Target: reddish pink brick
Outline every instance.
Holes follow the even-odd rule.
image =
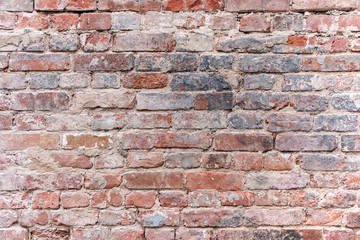
[[[250,209],[245,211],[244,218],[244,225],[248,226],[266,225],[277,226],[300,225],[304,219],[305,215],[302,209]]]
[[[156,192],[154,191],[143,191],[135,192],[137,191],[133,192],[132,192],[126,196],[126,207],[131,208],[151,208],[155,203]]]
[[[15,192],[13,193],[1,193],[0,196],[0,209],[16,209],[29,208],[31,201],[30,194],[25,192]]]
[[[55,15],[50,15],[50,27],[59,31],[64,31],[74,29],[76,29],[79,22],[79,15],[75,14],[53,14]]]
[[[344,16],[340,16],[339,20],[338,27],[340,31],[356,31],[354,32],[360,31],[360,25],[359,21],[360,19],[360,15],[342,15]]]
[[[63,142],[63,147],[66,149],[75,149],[80,147],[91,148],[101,148],[105,149],[107,148],[111,148],[113,142],[110,135],[99,135],[86,134],[72,135],[68,134],[63,136],[64,141]]]
[[[296,207],[299,206],[299,207],[301,206],[305,207],[316,206],[319,200],[319,196],[315,192],[299,191],[298,191],[291,196],[290,202],[289,204]]]
[[[17,28],[33,28],[38,30],[42,30],[48,28],[49,24],[47,15],[43,14],[39,14],[35,13],[37,14],[30,14],[32,15],[26,14],[22,14],[18,15],[17,26]]]
[[[97,173],[99,174],[94,173],[90,173],[85,175],[84,185],[86,189],[110,189],[112,188],[119,187],[122,181],[122,177],[120,174],[112,173]]]
[[[28,237],[28,230],[24,228],[10,228],[8,229],[4,229],[0,230],[0,235],[4,237],[4,239],[15,240],[26,240]]]
[[[87,52],[92,52],[94,51],[99,52],[108,50],[110,48],[111,34],[107,33],[91,33],[87,34],[82,34],[80,37],[83,50]]]
[[[12,116],[13,118],[12,114],[0,114],[0,130],[10,130],[12,127]]]
[[[159,194],[159,198],[160,206],[165,207],[186,207],[187,205],[187,193],[184,191],[160,191]]]
[[[334,30],[335,26],[335,18],[334,16],[324,15],[311,15],[310,17],[309,15],[306,21],[307,26],[307,30],[311,31],[312,32],[326,32]]]
[[[124,71],[131,70],[133,67],[134,56],[131,54],[122,54],[124,53],[114,54],[109,53],[107,54],[80,54],[75,56],[75,64],[74,69],[77,71]]]
[[[237,227],[241,226],[242,222],[241,211],[237,209],[198,209],[194,210],[190,209],[186,209],[182,211],[182,218],[185,226],[188,227]]]
[[[250,170],[260,171],[262,167],[262,155],[259,153],[235,153],[232,155],[233,161],[233,168],[234,170],[243,171],[252,171]]]
[[[130,189],[166,189],[183,188],[184,184],[184,174],[181,172],[166,172],[128,172],[124,174],[124,178],[125,186]]]
[[[157,167],[161,166],[164,162],[164,158],[163,153],[159,152],[130,152],[128,155],[127,162],[128,160],[128,166],[134,168],[144,167],[145,168]]]
[[[202,190],[198,190],[198,191],[189,192],[188,197],[188,205],[191,207],[206,207],[219,206],[220,204],[219,197],[219,192],[215,191]]]
[[[111,15],[108,13],[85,13],[81,15],[80,20],[80,29],[85,30],[107,30],[111,28]]]
[[[192,189],[208,189],[229,190],[242,190],[245,176],[243,173],[216,172],[190,172],[186,174],[186,184],[187,188]]]
[[[347,189],[353,190],[357,190],[360,189],[360,175],[358,174],[352,173],[348,173],[342,178],[342,182],[343,186]]]
[[[14,223],[18,221],[18,216],[16,211],[10,210],[0,210],[1,217],[0,218],[0,227],[3,228],[7,228],[14,224]]]
[[[170,132],[160,133],[156,134],[156,136],[155,147],[160,148],[202,148],[204,149],[210,147],[211,141],[211,135],[209,132],[205,131],[200,131],[202,132],[191,132],[193,133],[185,132]]]
[[[154,147],[155,141],[155,134],[153,133],[148,132],[136,133],[138,132],[133,133],[129,132],[130,133],[124,133],[122,137],[123,141],[122,143],[123,145],[123,149],[149,149],[153,147]]]
[[[113,228],[111,231],[111,240],[115,240],[119,239],[124,240],[142,240],[143,238],[144,231],[142,228],[138,227],[116,227],[118,228]]]
[[[52,71],[69,70],[70,66],[70,59],[68,55],[64,54],[44,54],[22,53],[12,54],[11,53],[9,67],[10,65],[10,70],[15,71]]]
[[[329,0],[324,0],[320,2],[316,0],[294,0],[292,6],[292,10],[297,11],[303,12],[304,11],[319,11],[340,10],[351,10],[355,9],[357,5],[357,1],[355,0],[343,0],[339,1]]]
[[[226,10],[232,12],[239,12],[268,11],[273,12],[284,11],[288,10],[289,6],[289,0],[267,0],[263,1],[259,0],[226,0]]]
[[[52,221],[54,225],[75,226],[79,226],[94,225],[98,220],[98,216],[99,212],[95,210],[60,210],[52,212]]]
[[[60,138],[58,134],[48,134],[44,133],[44,134],[39,133],[25,134],[13,133],[10,133],[6,134],[2,134],[1,137],[1,141],[2,145],[1,148],[5,150],[20,150],[29,148],[38,147],[44,149],[58,149],[60,146],[59,142]]]
[[[131,225],[135,223],[136,218],[134,212],[129,210],[120,210],[122,211],[117,210],[113,211],[114,210],[101,210],[99,214],[99,223],[102,225],[108,226],[125,225]]]
[[[53,153],[50,155],[53,160],[53,161],[59,165],[59,167],[63,167],[82,168],[87,169],[92,167],[93,165],[89,157],[82,155],[71,154],[65,153]]]
[[[120,11],[124,10],[137,11],[145,11],[143,12],[152,11],[160,11],[161,9],[161,1],[157,0],[149,0],[141,1],[141,2],[133,0],[129,0],[121,2],[114,0],[99,0],[99,6],[98,4],[99,10],[101,10]]]
[[[23,210],[20,215],[19,222],[20,225],[26,227],[32,227],[36,225],[36,224],[40,225],[44,225],[48,224],[50,217],[49,212],[41,210]]]
[[[140,210],[139,214],[138,215],[140,219],[142,227],[153,227],[172,226],[179,226],[180,220],[180,214],[179,210]]]
[[[46,116],[43,114],[18,114],[15,119],[16,125],[18,130],[26,130],[24,131],[31,130],[42,130],[46,128]]]
[[[344,213],[340,210],[329,209],[310,209],[306,211],[306,220],[305,224],[308,225],[321,226],[319,225],[332,226],[341,226],[342,214]]]
[[[46,209],[48,208],[53,209],[57,209],[59,206],[59,193],[57,192],[42,192],[40,193],[35,193],[33,197],[33,201],[32,206],[34,209]]]
[[[254,203],[254,194],[250,192],[242,192],[232,191],[228,191],[226,192],[222,192],[220,193],[220,197],[221,205],[224,206],[252,206]]]
[[[270,16],[266,15],[248,15],[250,16],[245,16],[241,18],[240,23],[240,31],[249,32],[270,32],[271,28],[271,21]]]
[[[108,192],[94,192],[91,197],[91,206],[95,208],[105,208],[109,207],[110,203],[109,202],[109,196]]]
[[[170,240],[175,239],[175,230],[173,229],[165,229],[167,228],[161,229],[163,228],[157,229],[153,229],[147,228],[145,234],[145,238],[149,240],[160,240],[158,239],[166,240]]]
[[[16,20],[17,20],[17,16],[14,14],[6,13],[2,13],[4,14],[0,14],[0,29],[10,30],[15,28]]]
[[[85,207],[89,206],[90,202],[90,198],[88,194],[87,193],[69,192],[65,192],[61,194],[61,204],[63,208],[74,208]]]
[[[62,0],[58,1],[50,0],[35,0],[35,8],[36,10],[47,11],[57,11],[64,10],[75,11],[79,11],[96,10],[96,0],[76,1],[78,0]]]
[[[353,240],[354,238],[354,234],[353,230],[348,229],[344,230],[339,230],[335,229],[337,230],[324,230],[324,240],[333,240],[337,239],[342,240]]]
[[[250,151],[264,151],[271,150],[273,146],[272,134],[250,133],[217,133],[214,138],[215,146],[215,150],[222,150],[233,151],[237,150]]]
[[[235,29],[236,25],[236,17],[232,15],[222,15],[216,16],[218,15],[211,17],[211,23],[210,28],[214,30],[226,30]]]

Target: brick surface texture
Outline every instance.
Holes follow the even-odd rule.
[[[360,0],[0,0],[0,240],[318,240],[360,240],[360,39]]]

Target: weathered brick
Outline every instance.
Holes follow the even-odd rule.
[[[206,189],[229,190],[242,190],[243,186],[243,183],[245,179],[245,175],[242,173],[218,172],[188,172],[186,175],[186,185],[188,189]]]
[[[153,227],[172,226],[178,226],[179,224],[180,213],[179,210],[140,210],[139,215],[142,226],[147,227]]]
[[[161,1],[155,0],[147,0],[142,2],[138,2],[133,0],[129,0],[124,2],[119,2],[115,0],[99,0],[99,4],[98,6],[99,10],[122,11],[120,10],[141,11],[145,11],[143,12],[152,11],[159,11],[161,8]]]
[[[330,208],[347,208],[352,207],[356,204],[356,200],[357,198],[356,194],[347,192],[330,192],[323,196],[323,197],[319,204],[321,207]]]
[[[352,0],[338,1],[325,0],[320,3],[318,1],[314,0],[295,0],[292,5],[292,10],[301,12],[308,11],[319,11],[340,10],[352,10],[356,8],[356,1]]]
[[[173,229],[169,229],[163,228],[165,229],[146,229],[145,236],[146,239],[151,240],[159,240],[157,239],[170,240],[175,239],[175,230]]]
[[[180,129],[217,129],[226,128],[226,115],[220,112],[208,112],[210,113],[204,112],[178,112],[173,115],[173,127]]]
[[[352,93],[354,94],[334,94],[331,99],[331,104],[334,109],[339,110],[347,111],[352,112],[356,112],[360,111],[360,106],[358,106],[358,100],[360,97],[360,95],[356,93]]]
[[[306,170],[315,171],[354,171],[358,168],[355,162],[345,156],[341,155],[337,155],[315,154],[304,154],[299,156],[298,155],[298,160],[300,167]]]
[[[33,196],[32,208],[37,209],[55,209],[59,208],[60,203],[59,198],[60,194],[57,192],[38,192],[40,193],[35,193]]]
[[[166,87],[166,86],[168,82],[168,78],[166,74],[158,73],[128,73],[130,74],[126,74],[126,75],[123,82],[124,87],[129,88],[139,89],[144,88],[149,89],[162,88]]]
[[[209,207],[216,206],[220,205],[219,196],[219,192],[215,191],[202,190],[198,190],[198,191],[189,192],[188,195],[188,205],[191,207]]]
[[[348,229],[344,230],[340,230],[337,229],[333,230],[324,230],[324,239],[328,240],[335,239],[345,239],[343,240],[350,239],[354,239],[354,234],[353,230]]]
[[[305,207],[316,206],[318,202],[319,198],[319,196],[317,193],[300,190],[292,194],[291,198],[289,201],[289,205],[293,207],[301,207],[299,206]]]
[[[52,160],[60,167],[64,167],[81,168],[88,169],[92,167],[93,165],[89,157],[83,155],[79,155],[68,153],[63,153],[57,152],[59,153],[51,153],[50,158]]]
[[[16,24],[17,16],[15,14],[9,13],[2,13],[4,14],[0,14],[0,29],[9,30],[14,29]]]
[[[289,114],[276,114],[276,113],[270,115],[267,120],[267,130],[271,132],[277,132],[298,131],[310,131],[312,128],[311,118],[310,115],[306,114],[299,115]]]
[[[230,90],[231,88],[230,84],[220,75],[218,74],[193,73],[192,73],[182,73],[178,74],[174,74],[170,85],[173,91],[205,91],[214,89],[218,91],[225,90]]]
[[[86,74],[82,73],[64,73],[60,75],[59,84],[60,88],[69,89],[85,88],[89,86],[90,78],[90,76]]]
[[[320,53],[329,53],[346,52],[348,48],[349,43],[347,37],[339,36],[335,36],[333,37],[329,37],[317,38],[317,44],[316,51]]]
[[[268,152],[263,155],[263,165],[265,170],[271,171],[280,171],[291,170],[292,168],[293,162],[293,158],[291,154],[287,154],[276,152]]]
[[[55,89],[58,87],[59,81],[59,76],[58,74],[48,73],[38,73],[36,74],[31,74],[30,77],[30,88],[33,89]]]
[[[146,53],[138,55],[135,61],[136,71],[150,71],[173,72],[180,72],[195,71],[197,68],[197,58],[195,54],[185,53],[153,54],[144,54]]]
[[[135,223],[135,215],[133,211],[125,210],[120,211],[118,210],[115,211],[111,210],[101,210],[99,214],[99,223],[106,226],[126,225],[131,225]]]
[[[93,76],[93,80],[91,83],[91,87],[96,89],[109,88],[118,88],[120,87],[120,83],[118,75],[115,73],[95,73]]]
[[[234,15],[216,15],[211,18],[211,22],[209,28],[211,28],[213,30],[228,30],[235,29],[236,27],[236,19]]]
[[[15,71],[54,71],[69,70],[70,66],[70,59],[68,55],[64,54],[46,54],[20,53],[10,55],[10,60],[9,64],[10,70]]]
[[[218,71],[224,69],[232,69],[233,64],[234,60],[234,55],[200,55],[200,61],[199,70],[202,71],[206,71],[211,72]]]
[[[244,88],[247,90],[269,90],[273,88],[275,82],[281,81],[282,77],[277,75],[269,74],[258,74],[254,75],[245,75],[244,80]]]
[[[134,58],[133,54],[126,54],[118,53],[120,54],[112,53],[107,54],[81,54],[75,55],[75,64],[74,69],[77,71],[125,71],[133,69],[133,64]]]
[[[262,167],[262,158],[261,153],[238,153],[234,152],[232,156],[233,160],[233,169],[239,171],[252,171],[250,170],[260,171]]]
[[[128,109],[133,108],[135,95],[132,93],[127,92],[123,93],[105,92],[100,93],[92,92],[80,92],[75,94],[75,106],[79,108],[88,108],[92,109],[99,108],[113,108]]]
[[[107,13],[85,13],[81,15],[80,20],[80,29],[85,30],[107,30],[111,28],[111,14]]]
[[[238,129],[261,129],[263,126],[263,120],[260,114],[248,112],[233,112],[228,115],[228,120],[231,127]]]
[[[304,212],[300,209],[282,209],[278,210],[272,209],[250,209],[245,211],[244,218],[244,224],[247,226],[260,226],[264,225],[279,226],[296,225],[300,225],[304,219]]]
[[[275,16],[273,19],[273,30],[276,31],[302,31],[303,29],[303,16],[301,15],[283,15],[281,16]]]
[[[341,139],[341,143],[342,151],[348,152],[349,151],[353,151],[355,152],[360,151],[360,136],[358,135],[342,135]]]
[[[253,133],[216,133],[214,139],[214,146],[216,150],[235,151],[235,150],[250,151],[267,151],[272,149],[273,145],[273,139],[271,134]]]
[[[18,31],[14,33],[8,33],[8,32],[0,34],[0,41],[1,39],[0,50],[1,52],[14,51],[21,51],[30,52],[28,51],[37,52],[43,52],[45,48],[44,49],[45,41],[45,34],[39,31],[28,29],[24,30]],[[7,67],[8,59],[7,55],[0,55],[1,68]]]
[[[156,128],[170,128],[172,120],[172,116],[170,114],[164,113],[131,113],[127,116],[128,122],[128,127],[133,128],[147,129]]]
[[[0,234],[6,239],[15,239],[24,240],[28,238],[28,230],[23,228],[7,228],[9,229],[4,229],[0,230]],[[37,240],[36,235],[36,234],[34,235],[32,234],[34,240]]]
[[[127,157],[128,167],[135,168],[139,168],[143,167],[145,168],[158,167],[162,165],[164,161],[163,153],[159,152],[130,152]]]
[[[92,228],[77,228],[73,229],[72,233],[72,237],[75,239],[88,239],[86,240],[93,238],[100,240],[102,240],[109,239],[110,233],[110,229],[103,227],[94,227]]]
[[[60,210],[52,212],[52,220],[55,225],[75,226],[80,226],[93,225],[97,222],[98,218],[98,211],[94,210]]]
[[[315,124],[314,129],[316,131],[337,131],[341,132],[346,131],[356,131],[357,129],[358,122],[357,115],[316,115],[314,119]]]
[[[284,151],[331,151],[337,148],[338,143],[338,139],[336,135],[324,134],[314,134],[308,135],[310,134],[293,134],[281,134],[277,136],[275,145],[277,150]]]
[[[136,227],[116,227],[118,228],[113,228],[111,231],[111,240],[115,240],[119,239],[126,240],[139,240],[143,239],[144,231],[142,228]]]
[[[50,24],[51,28],[55,29],[59,31],[64,31],[72,29],[76,29],[79,22],[79,15],[75,14],[53,14],[55,15],[50,15]]]
[[[355,55],[338,55],[334,56],[320,56],[314,57],[312,56],[304,57],[302,63],[302,70],[307,71],[315,71],[331,72],[340,71],[338,72],[358,71],[360,68],[360,61],[359,61],[357,56]]]
[[[185,152],[187,153],[171,153],[166,155],[165,158],[165,162],[164,166],[167,168],[182,168],[187,169],[196,168],[200,167],[201,163],[201,153],[189,152]]]
[[[175,43],[172,34],[166,33],[151,33],[133,32],[128,33],[120,33],[115,35],[114,37],[113,50],[121,52],[124,51],[152,51],[163,52],[172,51],[174,47]]]
[[[122,182],[122,176],[119,174],[113,173],[95,174],[90,173],[85,175],[84,184],[85,188],[94,190],[95,189],[109,189],[117,187],[119,187]]]
[[[118,113],[106,113],[102,114],[99,114],[93,115],[90,125],[91,129],[96,130],[105,130],[120,129],[124,127],[125,123],[125,114],[121,113],[117,114]]]
[[[1,215],[0,220],[0,227],[3,228],[7,228],[14,224],[18,219],[17,212],[12,210],[0,210]]]
[[[176,240],[186,239],[199,238],[206,240],[210,240],[215,238],[216,234],[216,232],[212,229],[199,229],[201,228],[196,229],[192,228],[187,228],[181,227],[176,230]]]
[[[72,52],[78,50],[80,45],[79,42],[78,36],[75,34],[53,34],[50,39],[49,46],[51,51],[60,52]]]
[[[90,196],[86,193],[69,192],[65,192],[61,194],[61,204],[63,208],[77,208],[86,207],[90,205]]]
[[[246,15],[248,16],[243,16],[240,20],[240,31],[247,32],[270,32],[271,28],[271,19],[269,15]]]
[[[2,150],[22,150],[24,149],[38,147],[42,149],[58,149],[60,146],[59,142],[60,138],[58,134],[36,133],[29,133],[25,134],[15,133],[5,133],[1,135]]]
[[[23,210],[20,215],[19,218],[19,224],[24,227],[32,227],[36,225],[36,224],[40,225],[44,225],[48,224],[50,217],[48,212],[47,211],[39,210]]]
[[[220,209],[202,209],[194,210],[190,209],[186,209],[182,211],[182,216],[184,223],[185,227],[238,227],[242,225],[242,215],[240,210]]]
[[[175,49],[179,52],[195,52],[212,51],[213,49],[213,34],[211,33],[177,33],[175,37],[176,43]]]
[[[339,24],[338,27],[340,31],[354,31],[356,32],[360,30],[360,26],[358,20],[360,19],[360,15],[343,15],[345,16],[340,16],[339,20]]]
[[[141,15],[136,13],[127,12],[123,12],[121,13],[113,13],[112,16],[112,20],[113,28],[119,30],[137,30],[141,29]]]
[[[113,141],[110,135],[106,134],[107,135],[101,134],[103,135],[85,134],[67,134],[63,136],[63,142],[62,144],[65,149],[76,149],[81,147],[88,148],[111,148],[113,143]]]
[[[0,4],[0,10],[3,11],[26,11],[30,12],[33,11],[33,0],[23,0],[25,1],[20,0],[17,0],[13,1],[2,1]]]
[[[3,191],[11,191],[18,190],[19,188],[17,184],[17,177],[14,173],[8,172],[9,173],[4,173],[0,174],[1,179],[0,182],[0,190]]]
[[[125,186],[130,189],[166,189],[183,188],[184,184],[184,174],[181,172],[167,172],[161,171],[163,172],[128,172],[124,174],[124,178]]]
[[[260,55],[262,56],[251,54],[247,54],[239,57],[239,67],[241,71],[248,72],[268,72],[277,73],[296,72],[300,72],[301,63],[300,65],[301,60],[299,56],[291,55],[284,56],[282,55]]]
[[[219,153],[213,152],[215,153],[208,152],[210,153],[205,153],[203,156],[202,163],[202,167],[209,169],[219,169],[223,168],[228,169],[231,167],[231,163],[232,159],[231,155],[226,153]]]
[[[323,90],[324,86],[323,85],[323,79],[322,77],[318,75],[308,74],[285,74],[285,79],[282,86],[283,91],[312,91]]]
[[[314,95],[316,94],[309,95],[305,95],[295,94],[297,95],[292,95],[290,98],[290,105],[298,111],[323,111],[327,109],[328,103],[329,102],[328,98],[320,95]]]
[[[48,19],[47,15],[39,13],[33,13],[29,14],[19,14],[18,17],[17,24],[17,28],[23,29],[26,28],[31,28],[39,30],[42,30],[48,28]]]
[[[79,11],[96,10],[96,1],[94,0],[80,1],[82,2],[70,0],[62,0],[58,1],[46,0],[35,0],[35,8],[36,10],[47,11],[59,11],[64,10],[75,11]]]
[[[307,185],[308,181],[308,174],[302,173],[287,173],[267,172],[261,173],[252,173],[247,175],[246,183],[246,187],[253,190],[260,189],[294,189],[303,188]]]
[[[31,197],[29,193],[23,192],[15,192],[11,193],[1,193],[0,196],[0,208],[3,209],[20,209],[29,208],[29,207],[31,203]]]
[[[350,174],[346,174],[342,179],[342,185],[343,185],[345,189],[353,190],[357,190],[360,189],[360,176],[359,174],[355,174],[349,173]]]
[[[232,109],[233,105],[233,93],[231,92],[215,92],[213,93],[200,93],[195,96],[194,105],[195,103],[195,109],[198,110],[211,110],[209,111],[216,110],[228,110]]]
[[[158,148],[200,148],[205,149],[211,146],[211,139],[212,137],[209,131],[199,131],[197,132],[171,132],[157,133],[155,137],[155,147]]]
[[[335,16],[323,15],[309,15],[306,20],[307,30],[311,32],[327,32],[335,30]]]
[[[124,165],[124,157],[117,153],[113,153],[115,154],[111,154],[105,155],[105,154],[95,157],[94,161],[94,165],[96,169],[109,169],[122,168]]]
[[[254,194],[250,192],[239,192],[230,191],[226,192],[221,192],[220,199],[222,207],[223,206],[252,206],[254,203]]]
[[[342,213],[344,213],[340,210],[332,209],[308,209],[306,212],[306,219],[305,224],[307,225],[320,226],[318,225],[333,226],[341,226]]]
[[[72,131],[77,130],[75,131],[81,130],[85,130],[87,127],[87,123],[86,116],[83,114],[76,115],[70,114],[51,114],[53,115],[47,117],[46,120],[46,126],[47,130],[51,132],[60,131]]]
[[[173,23],[177,28],[182,29],[197,29],[205,25],[205,17],[203,14],[196,12],[186,12],[182,13],[178,13],[174,15],[174,18]]]
[[[336,173],[314,173],[310,175],[310,181],[309,185],[310,187],[321,188],[336,188],[340,186],[340,178],[338,174]]]
[[[272,1],[270,0],[263,1],[257,0],[247,0],[243,1],[235,0],[227,0],[226,3],[226,10],[232,12],[242,12],[263,11],[283,11],[287,10],[289,5],[289,1],[287,0]]]
[[[112,35],[108,33],[104,33],[100,32],[101,33],[92,33],[82,34],[80,37],[82,48],[85,52],[94,52],[92,51],[98,52],[102,52],[110,49],[110,44]]]
[[[149,29],[164,28],[166,28],[164,29],[173,27],[173,22],[174,16],[172,13],[152,12],[147,12],[142,16],[143,26],[143,27]]]
[[[218,10],[222,10],[224,6],[223,1],[219,0],[196,1],[188,1],[182,0],[178,1],[174,0],[168,0],[163,3],[163,8],[170,11],[185,11],[189,10],[190,11],[207,10],[214,11]]]
[[[12,114],[0,114],[0,130],[10,130],[12,127],[12,118],[13,118]]]
[[[155,141],[155,133],[149,132],[127,132],[129,133],[124,133],[122,137],[122,144],[123,149],[149,149],[154,147]]]
[[[137,109],[142,110],[185,110],[194,108],[194,100],[192,95],[188,93],[153,93],[141,92],[143,93],[138,93],[136,97],[137,101]]]
[[[261,109],[268,110],[274,109],[275,110],[279,110],[285,107],[289,104],[289,97],[287,94],[279,93],[272,93],[250,92],[241,92],[236,95],[236,104],[241,108],[248,110],[257,110]]]

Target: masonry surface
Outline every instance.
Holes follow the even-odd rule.
[[[35,0],[0,0],[0,240],[139,240],[189,240],[194,239],[243,240],[360,240],[360,140],[359,123],[360,101],[360,0]]]

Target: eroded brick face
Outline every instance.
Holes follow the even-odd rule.
[[[0,240],[276,240],[360,240],[360,135],[359,131],[360,91],[360,0],[0,0]]]

